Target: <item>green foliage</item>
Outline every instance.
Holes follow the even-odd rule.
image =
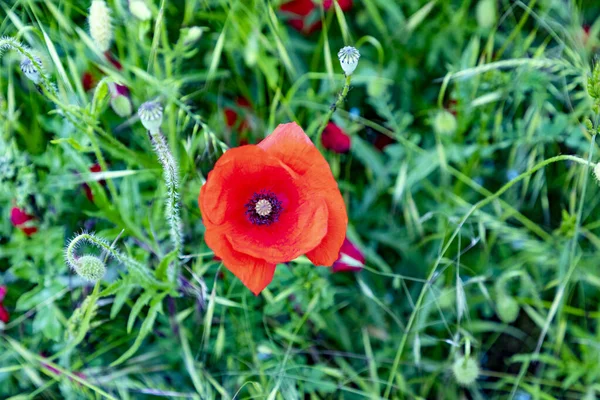
[[[0,325],[0,398],[256,398],[281,399],[318,398],[594,398],[600,391],[598,304],[600,299],[598,183],[589,176],[600,171],[596,137],[600,112],[600,8],[595,2],[459,0],[355,0],[351,10],[344,10],[343,2],[319,2],[304,26],[320,21],[311,35],[298,32],[279,1],[248,0],[108,1],[114,32],[109,54],[101,54],[89,33],[89,0],[0,2],[0,137],[0,285],[9,288],[1,304],[10,314],[9,322]],[[348,155],[323,150],[342,191],[349,213],[348,238],[366,255],[365,268],[361,273],[332,273],[331,269],[314,267],[304,256],[278,268],[272,284],[259,296],[253,296],[213,255],[204,242],[197,195],[214,163],[229,147],[258,142],[281,122],[297,121],[317,142],[329,117],[352,137]],[[159,132],[148,133],[133,110],[149,100],[164,106]],[[346,44],[360,49],[360,64],[346,83],[335,53]],[[82,259],[107,268],[90,283],[72,271]],[[10,222],[13,206],[32,216],[24,226]],[[116,83],[127,86],[131,103],[113,97]],[[31,81],[20,67],[24,59],[35,78]],[[38,231],[28,235],[24,227],[35,227]]]

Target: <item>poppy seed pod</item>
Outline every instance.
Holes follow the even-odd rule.
[[[40,83],[41,79],[41,74],[32,61],[32,60],[27,57],[24,57],[20,64],[21,71],[25,74],[27,78],[34,82],[36,85]],[[42,62],[40,58],[34,55],[35,62],[42,66]]]
[[[514,322],[517,318],[519,313],[520,307],[517,301],[513,297],[501,291],[497,295],[497,312],[498,316],[502,322],[509,324]]]
[[[76,273],[82,278],[90,282],[95,282],[103,278],[106,272],[106,268],[104,262],[97,257],[92,255],[85,255],[78,258],[74,266],[73,267]]]
[[[144,0],[129,0],[129,10],[133,16],[139,20],[144,21],[148,20],[153,16],[150,9]]]
[[[452,370],[454,376],[457,383],[462,386],[468,386],[474,383],[478,376],[480,371],[478,363],[472,358],[468,358],[461,356],[453,363]]]
[[[436,115],[433,121],[433,125],[435,132],[439,135],[444,136],[448,136],[454,134],[457,128],[457,123],[456,119],[453,114],[448,111],[444,110],[440,110]]]
[[[143,103],[138,110],[138,115],[143,125],[150,133],[158,132],[162,123],[163,114],[163,110],[162,106],[159,102],[153,101]]]
[[[341,66],[344,71],[345,75],[348,76],[352,74],[357,67],[360,56],[359,51],[355,48],[351,46],[347,46],[343,48],[338,52],[338,58],[340,61]]]
[[[89,12],[89,20],[88,18],[90,35],[100,52],[105,52],[109,50],[113,36],[111,23],[110,10],[104,0],[93,0]]]

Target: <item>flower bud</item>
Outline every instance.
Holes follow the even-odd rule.
[[[129,0],[129,10],[134,17],[142,21],[148,20],[152,17],[152,13],[150,9],[144,0]]]
[[[184,43],[185,45],[189,45],[193,44],[199,40],[202,36],[203,32],[202,28],[201,28],[197,26],[193,26],[193,27],[188,28],[186,33],[184,37]]]
[[[474,383],[478,376],[480,371],[478,364],[473,358],[465,358],[464,356],[460,356],[454,363],[452,367],[452,371],[456,381],[459,385],[464,386],[468,386]]]
[[[511,296],[505,293],[498,293],[497,298],[497,314],[501,321],[508,324],[513,323],[517,319],[519,312],[520,308],[518,302]]]
[[[84,255],[77,259],[74,268],[76,273],[82,278],[90,282],[95,282],[103,278],[106,272],[106,268],[104,262],[97,257],[92,255]]]
[[[104,0],[92,0],[88,19],[89,25],[90,35],[100,52],[105,52],[109,50],[113,36],[111,23],[110,10]]]
[[[138,115],[143,125],[150,133],[154,133],[158,131],[162,122],[163,114],[163,110],[162,106],[159,102],[155,101],[149,101],[144,103],[139,107],[138,111]]]
[[[480,0],[476,7],[476,18],[478,25],[480,28],[488,30],[494,27],[497,21],[497,11],[496,0]]]
[[[451,113],[445,110],[440,110],[436,115],[433,122],[433,126],[434,130],[438,135],[445,136],[449,136],[455,133],[457,128],[457,124],[455,116]]]
[[[21,71],[25,74],[27,78],[34,82],[36,85],[40,83],[41,79],[41,75],[39,71],[34,64],[28,57],[24,57],[20,64]],[[34,60],[42,67],[42,62],[40,58],[34,55]]]
[[[127,87],[123,85],[112,83],[110,86],[111,94],[111,98],[110,103],[111,107],[115,113],[121,117],[127,117],[131,115],[132,111],[132,106],[131,102],[129,98],[129,91]]]
[[[345,75],[348,76],[352,74],[357,67],[360,56],[360,54],[357,49],[351,46],[347,46],[343,48],[338,52],[338,58],[340,61],[341,66],[344,71]]]
[[[365,261],[365,257],[363,253],[352,242],[345,238],[339,253],[338,259],[332,264],[333,272],[358,272],[362,270],[364,266]]]

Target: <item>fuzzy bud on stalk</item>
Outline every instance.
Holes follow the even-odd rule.
[[[440,110],[436,115],[433,122],[433,126],[436,133],[441,136],[449,136],[455,133],[457,127],[457,123],[456,119],[453,114],[445,110]]]
[[[188,28],[186,34],[185,32],[184,40],[184,44],[187,45],[191,45],[198,41],[202,36],[203,32],[202,28],[201,28],[197,26],[193,26],[193,27]]]
[[[129,98],[129,91],[126,86],[114,83],[109,84],[111,92],[111,98],[110,103],[111,107],[115,113],[121,117],[126,117],[130,116],[133,110],[131,102]]]
[[[88,19],[89,25],[90,35],[97,47],[99,51],[103,53],[109,50],[113,35],[111,23],[110,10],[104,0],[92,0]]]
[[[338,58],[346,76],[351,75],[357,67],[360,56],[359,51],[355,48],[351,46],[347,46],[343,48],[338,52]]]
[[[144,0],[129,0],[129,10],[133,16],[139,20],[144,21],[148,20],[153,16],[150,9]]]
[[[34,64],[28,57],[24,57],[20,64],[21,71],[25,74],[27,78],[34,82],[36,85],[40,83],[41,79],[41,75],[39,71]],[[42,62],[40,58],[34,55],[35,62],[42,66]]]
[[[452,371],[456,381],[459,385],[464,386],[468,386],[474,383],[478,376],[480,371],[478,363],[474,359],[461,356],[454,363],[452,367]]]
[[[508,324],[513,323],[517,319],[520,309],[518,302],[511,296],[505,293],[498,293],[497,298],[497,313],[499,317],[503,322]]]
[[[163,115],[163,110],[162,106],[159,102],[153,101],[143,103],[138,110],[138,115],[143,125],[150,133],[154,133],[158,132],[162,123]]]
[[[96,282],[104,277],[106,271],[106,267],[103,261],[97,257],[92,255],[84,255],[76,259],[76,264],[72,267],[78,275],[82,278],[90,282]]]

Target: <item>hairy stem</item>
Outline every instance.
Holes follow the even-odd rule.
[[[179,209],[179,194],[178,190],[179,182],[179,172],[177,164],[174,159],[163,135],[160,131],[149,133],[154,149],[163,168],[163,174],[167,190],[167,196],[165,210],[165,214],[170,227],[170,236],[173,247],[178,257],[169,265],[168,272],[168,277],[171,282],[176,282],[178,262],[181,255],[182,245],[182,224]]]
[[[351,79],[351,75],[346,75],[345,82],[342,92],[339,93],[336,101],[330,108],[328,112],[321,123],[317,132],[316,138],[316,142],[317,146],[321,147],[321,140],[322,134],[327,125],[336,109],[341,106],[345,99],[349,91],[350,87]]]

